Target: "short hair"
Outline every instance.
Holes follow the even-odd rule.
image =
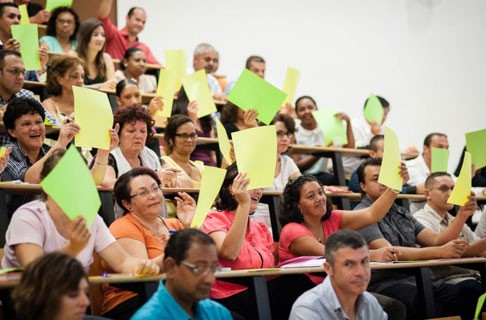
[[[126,50],[125,49],[124,55],[121,62],[120,61],[119,67],[121,70],[125,70],[126,68],[125,63],[124,65],[123,60],[128,60],[134,53],[139,52],[144,52],[141,48],[137,47],[131,47]]]
[[[138,83],[135,81],[131,79],[123,79],[119,81],[116,86],[115,93],[117,97],[121,97],[121,95],[123,91],[127,86],[132,85],[138,87]]]
[[[59,15],[63,13],[70,13],[74,18],[75,26],[74,31],[70,38],[71,41],[76,40],[78,30],[80,26],[80,20],[78,15],[72,8],[64,6],[60,7],[59,7],[52,11],[49,19],[47,23],[46,34],[47,35],[55,37],[57,35],[56,30],[56,21]]]
[[[238,108],[236,105],[229,101],[228,100],[224,106],[223,106],[221,114],[221,121],[223,124],[230,123],[236,123],[237,119],[238,112]]]
[[[20,319],[29,320],[39,319],[44,320],[53,319],[59,310],[62,297],[72,292],[77,292],[82,279],[88,280],[82,265],[78,260],[64,253],[55,251],[41,256],[28,265],[23,272],[20,283],[12,292],[12,296],[14,303],[14,307]]]
[[[379,141],[384,140],[384,135],[380,134],[373,136],[370,141],[369,146],[369,150],[371,150],[375,152],[377,152],[377,150],[378,146],[377,146]]]
[[[19,97],[14,97],[8,104],[5,112],[3,117],[3,121],[6,129],[15,129],[15,121],[24,115],[31,114],[39,114],[44,122],[45,118],[45,113],[44,108],[40,102],[35,99],[31,98]]]
[[[431,173],[426,179],[424,185],[425,183],[425,188],[429,189],[433,187],[436,182],[436,178],[438,178],[444,176],[451,178],[451,176],[449,173],[445,172],[433,172],[435,173]]]
[[[128,12],[127,15],[127,17],[130,17],[134,14],[135,10],[139,9],[143,11],[144,13],[145,11],[145,9],[141,7],[131,7]]]
[[[58,83],[57,77],[61,77],[65,76],[69,69],[73,67],[78,65],[83,66],[83,62],[78,57],[65,55],[61,55],[50,58],[49,65],[47,70],[46,91],[51,95],[56,96],[62,94],[62,86]]]
[[[350,248],[355,250],[363,247],[367,247],[366,241],[362,235],[358,231],[342,229],[335,232],[330,235],[326,241],[325,246],[325,257],[326,261],[332,266],[334,266],[335,258],[337,251],[342,248]]]
[[[389,102],[384,98],[380,96],[376,96],[378,99],[383,109],[384,108],[389,108],[390,106]],[[365,108],[367,103],[368,103],[369,97],[365,100],[364,107],[362,108]]]
[[[286,128],[289,133],[294,134],[295,132],[295,122],[293,118],[288,115],[280,113],[277,113],[277,114],[272,121],[271,124],[275,124],[277,122],[283,122]]]
[[[234,198],[230,191],[230,187],[234,180],[238,174],[238,168],[236,162],[232,163],[226,170],[226,174],[219,192],[219,196],[216,203],[217,210],[227,210],[229,211],[234,210],[238,207],[238,203]]]
[[[123,200],[131,204],[131,180],[139,176],[147,175],[154,179],[160,187],[161,182],[158,176],[155,171],[149,168],[145,167],[138,167],[140,168],[135,168],[121,175],[117,180],[114,186],[114,193],[117,204],[124,210],[123,214],[130,212],[122,203]]]
[[[192,228],[188,228],[177,231],[170,236],[169,240],[166,245],[165,249],[164,260],[170,257],[179,265],[183,261],[186,259],[187,252],[195,242],[201,245],[215,246],[214,240],[207,234],[197,229]]]
[[[312,182],[317,182],[322,189],[323,187],[322,183],[314,176],[310,175],[301,175],[293,180],[289,180],[284,189],[283,194],[283,199],[281,203],[281,207],[278,218],[281,225],[283,226],[287,224],[292,222],[301,223],[304,221],[303,216],[298,206],[300,200],[302,188],[305,184]],[[331,216],[332,212],[332,204],[329,198],[327,198],[326,205],[326,214],[322,217],[322,221],[327,220]]]
[[[382,164],[382,158],[367,158],[361,163],[357,170],[358,179],[359,183],[364,183],[365,181],[365,168],[368,166],[381,166]]]
[[[99,20],[94,18],[90,18],[82,22],[79,29],[77,37],[78,46],[77,49],[78,56],[86,62],[89,44],[94,30],[100,26],[104,28],[103,23]],[[105,49],[107,41],[105,41],[103,47],[97,54],[95,58],[95,64],[97,69],[98,77],[100,78],[104,78],[106,74],[105,64],[103,56]],[[90,76],[88,67],[84,69],[87,76]]]
[[[113,127],[118,123],[120,127],[119,128],[119,133],[127,123],[133,124],[137,121],[141,121],[146,123],[147,127],[147,131],[146,144],[147,144],[154,134],[151,130],[155,123],[146,109],[140,106],[130,106],[126,108],[121,108],[116,111],[114,115],[114,122]]]
[[[201,44],[197,45],[194,51],[194,56],[198,56],[207,52],[209,52],[213,51],[217,52],[217,51],[211,44],[207,43],[199,43]]]
[[[430,133],[425,137],[424,142],[423,144],[429,148],[430,148],[431,142],[432,142],[432,138],[436,136],[443,137],[447,138],[447,135],[443,133],[437,132],[432,132],[434,133]]]
[[[4,12],[4,8],[7,7],[13,7],[18,8],[18,5],[14,2],[13,1],[15,0],[12,0],[12,2],[6,2],[0,3],[0,17],[2,17]]]
[[[42,180],[49,175],[49,174],[55,167],[59,162],[65,154],[67,152],[66,149],[61,148],[53,151],[50,156],[46,159],[41,170],[40,175],[40,180]]]
[[[171,116],[166,127],[164,135],[164,139],[168,147],[170,152],[172,152],[172,142],[175,138],[177,130],[180,126],[186,123],[193,123],[193,122],[189,117],[185,115],[180,114],[178,115]]]
[[[0,67],[4,67],[4,62],[6,57],[10,55],[13,55],[17,57],[22,58],[20,52],[12,50],[0,50]]]
[[[246,60],[246,64],[245,66],[248,70],[253,62],[258,63],[266,63],[264,59],[261,56],[253,55],[247,58],[249,59]]]
[[[298,104],[299,102],[304,99],[308,99],[312,101],[316,107],[316,109],[318,108],[317,105],[316,101],[310,96],[306,95],[302,96],[296,99],[295,104],[295,108],[297,112]]]

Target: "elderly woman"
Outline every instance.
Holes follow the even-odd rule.
[[[77,50],[77,43],[76,38],[78,29],[80,25],[79,18],[75,11],[68,7],[59,7],[52,11],[49,20],[47,24],[46,35],[40,38],[38,42],[46,44],[50,52],[61,53],[68,53]]]
[[[164,204],[164,196],[160,188],[160,179],[153,170],[146,168],[136,168],[121,175],[115,184],[114,191],[118,205],[124,210],[124,216],[114,221],[109,229],[122,247],[132,256],[142,259],[149,259],[162,258],[166,244],[172,231],[189,227],[195,210],[196,203],[187,193],[179,193],[179,197],[175,198],[177,202],[177,215],[179,219],[167,219],[159,216]],[[102,312],[105,317],[116,319],[128,319],[144,302],[137,294],[129,291],[123,291],[114,287],[106,286]]]
[[[156,91],[157,85],[155,76],[151,75],[146,75],[145,73],[147,69],[146,64],[146,56],[143,50],[137,47],[131,47],[125,51],[123,59],[120,63],[120,69],[115,72],[116,77],[120,80],[125,79],[129,79],[133,80],[137,83],[139,87],[142,92],[152,93]]]

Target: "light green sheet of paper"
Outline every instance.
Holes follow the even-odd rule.
[[[446,172],[448,171],[449,151],[448,149],[441,148],[437,148],[433,147],[432,150],[432,156],[431,173],[438,172]]]
[[[75,145],[78,147],[91,147],[105,150],[109,150],[110,142],[110,135],[109,130],[113,124],[113,116],[112,111],[107,94],[96,90],[76,86],[72,86],[75,103],[75,121],[80,127],[80,132],[75,137]]]
[[[276,163],[277,149],[276,130],[274,125],[247,129],[232,133],[232,137],[235,155],[236,160],[239,172],[243,172],[247,174],[247,178],[250,179],[248,190],[273,186],[273,182]]]
[[[71,7],[72,5],[73,0],[47,0],[45,9],[48,11],[51,11],[57,8],[62,6]]]
[[[294,99],[296,90],[300,79],[300,71],[294,68],[290,67],[288,67],[286,73],[286,75],[283,87],[283,91],[287,94],[287,99],[286,97],[285,102],[287,102],[292,103]]]
[[[469,201],[468,197],[471,193],[472,184],[471,167],[471,154],[466,151],[464,155],[464,160],[460,172],[459,176],[451,193],[448,200],[448,204],[454,204],[462,206]]]
[[[4,157],[6,153],[7,150],[5,146],[1,146],[3,147],[0,147],[0,159]]]
[[[170,70],[174,73],[177,80],[176,83],[176,90],[180,89],[182,84],[182,80],[186,74],[187,66],[187,55],[185,50],[165,50],[165,68]]]
[[[483,293],[478,299],[478,300],[475,312],[474,320],[478,320],[481,313],[482,308],[486,299],[486,293]]]
[[[20,24],[30,24],[29,15],[28,16],[27,6],[24,4],[18,6],[18,9],[21,16]]]
[[[163,99],[163,110],[156,111],[156,115],[166,117],[170,117],[172,113],[173,102],[174,98],[174,94],[177,90],[177,80],[174,72],[168,69],[161,69],[159,75],[159,79],[156,94],[157,96],[161,96]]]
[[[395,132],[391,129],[385,126],[384,143],[384,151],[381,169],[380,172],[378,182],[386,186],[395,190],[401,191],[402,189],[403,182],[399,172],[399,168],[401,163],[401,157],[398,138]]]
[[[342,145],[346,145],[348,143],[347,139],[346,130],[346,126],[343,120],[337,119],[335,116],[337,110],[331,108],[327,108],[312,112],[313,115],[323,133],[325,141],[324,142],[326,146],[332,143],[334,138],[339,137],[342,139]]]
[[[84,160],[75,147],[71,145],[63,157],[49,174],[44,178],[40,184],[42,188],[56,203],[71,220],[80,215],[84,217],[89,229],[101,205],[100,198],[91,174]]]
[[[22,267],[12,267],[10,268],[0,269],[0,275],[5,274],[11,272],[19,271],[23,271],[25,269]]]
[[[191,223],[191,228],[200,228],[202,225],[213,203],[216,198],[223,183],[224,178],[226,173],[226,169],[216,168],[218,167],[205,166],[202,173],[202,177],[198,199],[197,203],[196,210],[194,217]]]
[[[204,68],[190,75],[185,76],[182,81],[184,88],[190,101],[196,101],[198,105],[198,118],[205,116],[217,111],[214,101],[212,97],[207,78]]]
[[[275,115],[278,111],[280,107],[284,102],[287,96],[287,94],[253,73],[246,68],[240,75],[228,97],[228,100],[244,110],[255,109],[259,114],[257,118],[267,125],[272,121]]]
[[[366,104],[363,112],[365,117],[367,121],[371,123],[376,122],[381,125],[383,119],[384,111],[382,106],[379,100],[376,95],[372,94],[371,94]]]
[[[231,145],[223,125],[217,118],[216,120],[216,127],[218,134],[218,140],[219,148],[223,156],[228,164],[232,164],[232,160],[230,155],[231,149]]]
[[[18,25],[12,25],[11,28],[13,38],[20,42],[20,51],[26,70],[40,70],[41,66],[39,56],[38,32],[38,28],[36,24],[20,24]]]
[[[480,169],[486,166],[486,129],[482,129],[477,131],[466,133],[466,149],[471,155],[472,159],[472,163],[475,165],[476,169]]]

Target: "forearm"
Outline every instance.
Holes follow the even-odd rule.
[[[463,257],[469,257],[484,256],[486,252],[486,239],[481,239],[471,244],[466,248],[466,249],[463,255]]]
[[[347,228],[357,230],[370,225],[379,221],[387,214],[396,199],[397,195],[394,191],[389,188],[388,187],[385,191],[370,207],[352,212],[343,211],[343,228]]]
[[[95,158],[94,163],[91,169],[91,173],[94,181],[97,186],[102,184],[105,174],[107,168],[109,151],[105,150],[99,149]]]
[[[467,219],[462,216],[463,215],[458,214],[456,217],[448,227],[441,232],[437,234],[434,245],[439,246],[453,240],[458,239],[458,238]]]
[[[232,225],[230,229],[226,235],[220,250],[220,255],[224,258],[228,260],[235,260],[238,256],[245,240],[245,234],[247,229],[248,219],[249,205],[239,205],[236,210],[234,220]]]
[[[24,182],[29,183],[36,184],[40,183],[40,172],[41,172],[45,162],[52,154],[55,150],[62,148],[64,148],[58,143],[56,143],[43,157],[32,165],[26,172],[24,178]]]
[[[111,11],[112,5],[112,1],[114,0],[101,0],[99,5],[97,15],[101,18],[105,18],[109,16]]]
[[[399,260],[419,260],[436,259],[445,258],[441,253],[438,247],[424,247],[420,248],[406,247],[397,247],[400,252]]]

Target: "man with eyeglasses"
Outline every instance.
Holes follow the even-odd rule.
[[[194,319],[198,320],[213,319],[232,319],[230,312],[223,306],[216,302],[208,299],[210,289],[215,280],[215,272],[219,270],[216,245],[210,236],[196,229],[185,229],[172,234],[166,246],[163,264],[167,279],[160,282],[158,290],[145,305],[133,315],[132,320],[169,319]]]

